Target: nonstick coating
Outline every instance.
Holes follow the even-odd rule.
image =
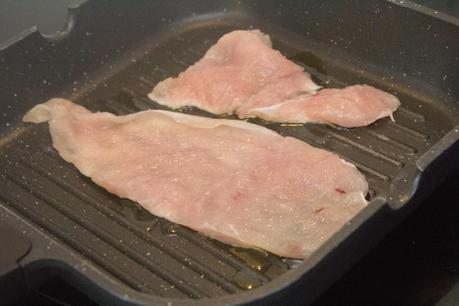
[[[65,278],[100,302],[114,304],[192,304],[213,305],[217,303],[283,303],[288,296],[289,303],[305,304],[311,301],[368,250],[449,173],[457,167],[458,110],[459,32],[456,21],[436,19],[423,13],[419,6],[415,10],[384,1],[294,1],[288,2],[266,1],[134,1],[127,6],[125,1],[89,1],[80,6],[70,9],[67,26],[56,36],[44,38],[34,28],[0,51],[0,118],[0,221],[17,228],[33,242],[32,250],[21,262],[31,288],[51,276]],[[305,262],[282,258],[260,251],[230,247],[163,219],[153,216],[131,201],[120,199],[97,186],[58,156],[51,143],[47,125],[24,125],[20,120],[23,114],[34,105],[56,96],[72,99],[94,111],[106,111],[123,115],[146,109],[168,109],[149,100],[146,95],[158,81],[177,74],[196,61],[224,32],[257,27],[271,36],[275,48],[310,72],[318,83],[326,87],[340,87],[361,83],[367,83],[397,95],[403,105],[394,115],[395,121],[385,118],[365,128],[348,129],[316,124],[281,124],[250,120],[266,127],[336,153],[356,165],[367,177],[370,185],[369,206]],[[194,108],[185,108],[180,112],[215,117]]]

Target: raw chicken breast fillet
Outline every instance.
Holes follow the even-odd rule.
[[[319,88],[310,78],[309,74],[303,71],[302,67],[285,58],[279,51],[272,49],[270,38],[258,30],[247,31],[239,30],[224,35],[206,53],[203,58],[180,74],[177,78],[169,78],[157,84],[149,96],[153,100],[161,104],[174,108],[179,108],[185,106],[194,106],[215,114],[232,113],[253,96],[261,92],[267,87],[267,91],[272,91],[271,87],[276,85],[279,89],[275,98],[279,100],[289,97],[294,93],[301,92],[312,92]],[[295,87],[288,84],[284,78],[291,78],[295,83]],[[277,102],[267,98],[262,105]],[[287,84],[283,88],[277,83]]]
[[[92,113],[83,107],[63,99],[53,99],[43,104],[37,105],[24,116],[23,121],[38,123],[48,121],[54,147],[65,160],[74,164],[82,173],[107,190],[123,198],[128,198],[138,203],[152,213],[191,228],[211,237],[236,246],[261,248],[282,256],[301,258],[307,257],[342,227],[366,205],[365,197],[368,187],[365,178],[354,166],[344,161],[334,154],[311,146],[297,139],[282,136],[268,129],[242,121],[205,118],[165,111],[151,110],[118,117],[109,113]]]
[[[305,122],[328,123],[346,127],[354,127],[365,126],[381,118],[392,115],[401,103],[395,96],[367,85],[350,86],[343,89],[324,89],[316,92],[320,87],[311,80],[310,75],[297,65],[272,48],[270,38],[258,30],[248,31],[239,30],[223,35],[207,52],[203,58],[180,74],[177,78],[169,78],[157,84],[148,97],[161,104],[174,108],[186,106],[194,106],[215,114],[236,113],[239,118],[259,117],[266,120],[280,122]]]
[[[328,123],[350,128],[353,127],[366,126],[383,117],[392,117],[393,112],[397,109],[400,104],[399,100],[395,96],[367,85],[355,85],[340,89],[323,89],[313,95],[301,95],[272,106],[250,109],[247,116],[255,116],[269,121],[299,123],[309,122],[322,123]]]

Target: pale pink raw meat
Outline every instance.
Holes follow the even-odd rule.
[[[258,30],[241,30],[231,32],[221,37],[206,53],[203,58],[193,65],[189,67],[176,78],[169,78],[157,84],[149,95],[151,99],[161,104],[174,108],[179,108],[185,106],[194,106],[215,114],[232,113],[239,107],[248,101],[254,95],[261,94],[268,99],[263,100],[261,105],[267,105],[275,103],[299,92],[312,92],[319,88],[311,79],[308,73],[304,72],[302,67],[285,58],[279,51],[273,49],[269,36],[264,34]],[[271,98],[266,92],[273,92],[272,86],[276,86],[277,92]],[[294,81],[295,87],[284,81],[291,76]],[[285,84],[285,86],[279,86],[279,82]],[[255,106],[254,99],[250,103]],[[266,88],[265,93],[261,92]]]
[[[118,117],[109,113],[92,113],[83,107],[63,99],[53,99],[43,104],[37,105],[24,116],[23,121],[38,123],[48,121],[54,147],[65,160],[74,164],[82,173],[107,190],[123,198],[128,198],[138,203],[153,214],[189,227],[211,237],[238,246],[262,248],[278,255],[297,258],[307,257],[355,216],[366,204],[365,197],[368,187],[365,178],[354,166],[342,160],[334,154],[311,146],[297,139],[282,136],[268,129],[242,121],[205,118],[165,111],[151,110]]]
[[[311,93],[311,88],[307,81],[310,80],[310,76],[301,71],[278,79],[274,82],[268,84],[253,95],[237,108],[236,112],[239,118],[244,118],[251,117],[249,114],[250,110],[254,108],[259,108],[274,105],[272,104],[280,103],[286,99],[296,96],[299,94],[307,92]]]
[[[328,123],[345,127],[353,127],[366,126],[383,117],[392,117],[393,112],[397,109],[400,104],[399,100],[395,96],[367,85],[355,85],[340,89],[323,89],[313,95],[308,95],[304,94],[284,101],[281,103],[266,107],[256,108],[248,110],[248,116],[255,116],[269,121],[299,123],[309,122],[322,123]]]
[[[316,93],[320,87],[311,80],[310,75],[297,65],[272,48],[270,38],[258,30],[246,31],[241,30],[231,32],[223,36],[206,53],[203,58],[180,74],[177,78],[169,78],[157,84],[149,95],[151,99],[161,104],[174,108],[186,106],[195,106],[215,114],[236,113],[239,118],[259,117],[269,121],[284,122],[306,122],[329,123],[346,127],[365,126],[383,117],[391,116],[400,104],[399,100],[394,96],[367,85],[357,85],[339,89],[324,89]]]

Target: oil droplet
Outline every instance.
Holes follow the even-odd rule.
[[[289,270],[290,268],[287,263],[286,263],[281,259],[277,259],[264,273],[264,275],[272,279],[277,277],[283,274]]]
[[[303,264],[303,261],[298,259],[286,258],[281,261],[283,261],[288,265],[290,269],[298,267],[302,262]]]
[[[266,270],[266,268],[270,266],[270,262],[269,261],[266,257],[268,255],[265,255],[259,251],[252,249],[244,249],[232,247],[229,250],[231,253],[241,259],[249,266],[253,269],[258,271],[262,271]]]
[[[177,231],[176,227],[172,224],[171,223],[167,223],[163,222],[162,224],[161,222],[161,229],[162,233],[169,235],[176,235]]]
[[[236,285],[243,289],[250,290],[260,286],[262,283],[261,279],[256,275],[256,273],[248,269],[244,269],[239,271],[234,275],[232,280],[233,280]]]

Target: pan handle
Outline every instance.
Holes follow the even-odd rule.
[[[29,239],[20,232],[10,226],[0,223],[0,304],[7,305],[25,296],[29,290],[26,279],[19,261],[31,250],[32,245]]]

